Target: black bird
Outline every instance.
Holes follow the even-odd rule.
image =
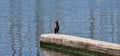
[[[55,21],[54,30],[54,32],[55,34],[59,32],[59,26],[58,21]]]

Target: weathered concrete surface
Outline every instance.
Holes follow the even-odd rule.
[[[120,56],[120,45],[118,44],[107,42],[96,40],[89,39],[85,38],[77,37],[68,35],[58,34],[42,34],[40,37],[40,42],[50,43],[54,44],[58,44],[61,45],[75,48],[84,49],[97,52],[104,53],[114,56]]]

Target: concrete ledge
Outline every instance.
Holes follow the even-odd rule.
[[[53,44],[57,44],[70,47],[74,48],[83,49],[87,50],[92,51],[103,53],[114,56],[120,56],[120,45],[118,44],[107,42],[96,40],[89,39],[85,38],[77,37],[68,35],[58,34],[42,34],[40,37],[40,42],[50,43]]]

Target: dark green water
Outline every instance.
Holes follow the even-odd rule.
[[[69,56],[69,54],[60,53],[60,54],[55,51],[50,51],[45,49],[41,49],[39,43],[39,35],[42,34],[49,33],[53,33],[53,29],[54,23],[55,20],[59,20],[60,28],[60,33],[65,34],[83,37],[86,38],[90,38],[105,41],[116,43],[120,44],[120,9],[119,4],[120,6],[120,0],[0,0],[0,56],[53,56],[57,55],[62,56]],[[51,54],[51,52],[53,53],[55,54]],[[44,53],[47,52],[49,53]]]

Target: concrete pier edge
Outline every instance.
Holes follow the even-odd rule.
[[[120,56],[120,44],[113,43],[102,41],[96,40],[85,38],[73,36],[61,34],[43,34],[41,35],[40,36],[40,42],[48,43],[61,45],[70,47],[74,48],[83,49],[96,52],[103,53],[114,56]]]

